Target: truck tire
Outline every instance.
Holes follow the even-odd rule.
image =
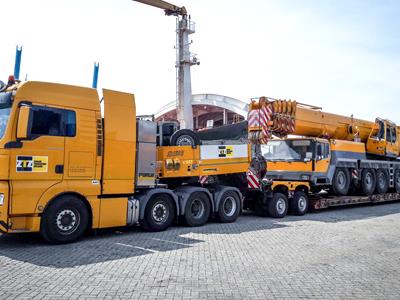
[[[339,195],[347,195],[349,190],[350,184],[350,174],[348,169],[346,168],[337,168],[334,175],[332,185],[332,187],[334,194]]]
[[[399,169],[395,171],[394,178],[394,183],[395,191],[398,193],[400,193],[400,169]]]
[[[239,215],[241,205],[239,195],[234,191],[225,191],[221,198],[218,209],[218,218],[220,222],[227,223],[235,222]]]
[[[383,194],[387,192],[389,185],[389,179],[388,172],[384,169],[378,169],[376,173],[376,192],[379,194]]]
[[[362,170],[361,181],[361,189],[363,194],[366,195],[371,195],[374,193],[376,185],[376,178],[375,173],[373,169],[364,169]]]
[[[173,146],[195,146],[200,145],[200,140],[197,134],[191,130],[187,129],[182,129],[173,133],[170,139],[170,145]]]
[[[165,194],[156,194],[151,197],[146,206],[145,210],[144,219],[140,221],[142,228],[146,231],[153,232],[162,231],[168,228],[172,223],[175,217],[175,211],[171,197]]]
[[[201,226],[205,224],[208,220],[210,213],[210,204],[209,197],[205,193],[201,192],[193,192],[190,196],[186,203],[185,207],[184,220],[186,224],[191,227]]]
[[[274,193],[273,197],[272,198],[268,203],[268,210],[269,216],[276,218],[282,218],[286,216],[288,209],[288,200],[287,196],[281,193]]]
[[[82,200],[72,195],[65,195],[53,200],[45,210],[42,216],[41,220],[40,233],[43,238],[50,243],[57,244],[69,243],[74,241],[81,237],[89,226],[89,214],[87,208]]]
[[[309,203],[307,194],[301,191],[296,191],[294,194],[293,199],[291,199],[290,204],[290,211],[295,215],[301,216],[305,214],[308,210]]]

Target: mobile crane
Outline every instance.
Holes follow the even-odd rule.
[[[256,191],[256,195],[265,195],[264,191],[272,193],[267,197],[258,197],[256,203],[270,210],[272,215],[283,218],[289,206],[296,214],[301,215],[307,211],[310,199],[312,207],[316,208],[353,203],[382,201],[400,199],[400,163],[397,159],[399,155],[400,143],[399,127],[391,121],[379,118],[372,122],[324,112],[319,108],[291,101],[262,97],[250,103],[248,123],[249,139],[254,150],[253,159],[258,167],[249,171],[249,186],[251,191]],[[271,139],[272,135],[281,137],[281,139]],[[293,134],[300,137],[286,137]],[[330,193],[322,193],[326,189]]]

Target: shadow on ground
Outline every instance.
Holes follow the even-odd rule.
[[[16,261],[25,262],[36,265],[57,268],[66,268],[147,255],[187,248],[202,242],[201,235],[218,234],[223,235],[265,230],[270,230],[293,226],[299,221],[310,221],[331,223],[374,218],[400,213],[400,202],[384,204],[363,205],[341,208],[334,208],[315,213],[311,213],[301,217],[289,216],[283,219],[274,219],[255,216],[253,212],[244,212],[237,222],[228,224],[210,223],[203,227],[191,228],[179,226],[173,227],[163,232],[151,233],[143,232],[139,227],[127,228],[118,228],[99,230],[88,234],[76,243],[64,245],[47,245],[38,234],[20,234],[0,236],[0,257],[6,257]]]

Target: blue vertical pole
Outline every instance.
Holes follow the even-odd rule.
[[[92,84],[92,88],[97,88],[98,79],[99,69],[99,64],[100,63],[96,62],[94,64],[93,80]]]
[[[22,50],[22,46],[18,46],[17,44],[16,49],[15,65],[14,70],[14,78],[17,80],[19,80],[20,70],[21,62]]]

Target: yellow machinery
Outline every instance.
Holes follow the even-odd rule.
[[[398,162],[400,137],[398,127],[391,121],[378,118],[374,122],[323,112],[320,108],[298,103],[294,101],[278,100],[264,97],[251,101],[249,112],[249,139],[255,150],[255,158],[266,160],[267,170],[257,174],[260,182],[273,182],[273,190],[283,195],[281,202],[288,202],[287,197],[293,196],[291,202],[292,209],[298,214],[302,214],[306,211],[308,195],[315,194],[323,190],[328,190],[330,194],[342,196],[355,195],[373,197],[377,194],[392,200],[394,196],[388,194],[400,192],[400,163]],[[290,195],[292,190],[287,182],[307,183],[308,187],[303,185],[300,196]],[[286,137],[291,134],[298,137]],[[282,137],[276,140],[273,136]]]
[[[14,82],[11,78],[8,84],[0,83],[0,231],[5,233],[24,232],[39,232],[48,242],[59,243],[74,241],[89,229],[141,224],[144,229],[151,231],[165,230],[181,215],[187,225],[202,226],[212,214],[223,222],[234,222],[241,211],[242,195],[236,187],[216,184],[206,187],[198,182],[198,177],[246,171],[249,161],[248,144],[178,146],[162,145],[157,123],[136,117],[135,95],[103,89],[104,109],[102,118],[99,97],[95,89],[59,84],[40,82]]]

